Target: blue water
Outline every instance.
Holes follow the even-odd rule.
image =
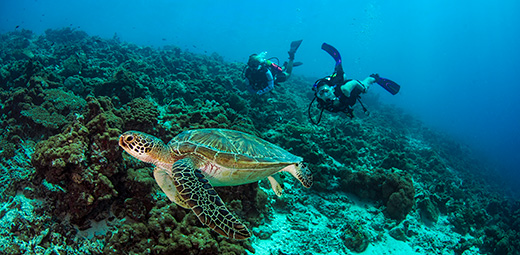
[[[295,69],[294,74],[310,77],[319,77],[331,74],[334,62],[319,46],[325,41],[339,49],[343,57],[345,69],[350,77],[360,79],[376,72],[401,84],[403,90],[396,96],[391,96],[380,88],[373,88],[370,93],[380,93],[382,101],[397,105],[423,120],[429,127],[446,132],[462,142],[471,145],[481,156],[483,160],[497,165],[503,176],[515,182],[520,179],[520,99],[520,88],[517,77],[520,66],[520,0],[489,1],[411,1],[208,1],[145,1],[127,0],[123,1],[3,0],[0,4],[0,33],[21,29],[28,29],[40,34],[49,28],[73,27],[108,39],[116,34],[121,40],[143,45],[160,46],[172,44],[196,53],[210,54],[216,52],[228,61],[245,62],[251,53],[267,51],[269,56],[278,56],[283,62],[287,57],[288,44],[293,40],[305,39],[295,58],[305,64]]]

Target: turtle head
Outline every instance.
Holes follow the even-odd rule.
[[[151,163],[155,164],[161,162],[168,159],[169,155],[166,149],[166,146],[163,141],[151,135],[144,133],[136,131],[128,131],[119,136],[119,145],[128,153],[134,157],[144,162]]]

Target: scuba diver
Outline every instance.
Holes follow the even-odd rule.
[[[360,103],[365,113],[368,111],[360,100],[360,95],[367,92],[367,91],[372,84],[377,83],[393,95],[397,94],[401,87],[396,83],[388,79],[380,77],[378,74],[373,74],[361,81],[359,80],[347,79],[342,67],[342,61],[339,52],[331,45],[323,43],[321,48],[331,55],[334,59],[336,63],[334,73],[330,76],[325,77],[316,81],[313,86],[314,98],[309,105],[308,112],[310,120],[313,124],[318,124],[321,120],[322,114],[324,110],[331,112],[345,112],[350,118],[354,118],[353,111],[353,107],[357,101]],[[317,108],[321,110],[317,121],[315,122],[311,115],[311,107],[315,100],[319,103]]]
[[[290,77],[293,67],[301,65],[301,62],[294,62],[294,56],[302,41],[301,40],[291,42],[290,49],[288,52],[289,56],[289,61],[284,63],[282,67],[270,60],[275,58],[265,59],[267,52],[263,52],[259,54],[254,54],[250,55],[245,72],[245,82],[247,87],[250,92],[260,95],[264,94],[274,89],[274,85],[285,81]]]

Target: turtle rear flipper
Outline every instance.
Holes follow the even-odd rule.
[[[227,237],[237,239],[248,239],[251,235],[246,226],[233,216],[226,207],[223,202],[207,179],[203,175],[200,170],[196,168],[192,159],[188,157],[177,161],[172,167],[172,180],[179,194],[196,215],[202,223],[208,226],[220,234]]]

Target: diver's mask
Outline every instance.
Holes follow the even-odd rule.
[[[262,66],[262,63],[266,62],[265,61],[265,56],[267,52],[263,52],[259,54],[254,54],[250,55],[247,65],[252,69],[255,70],[260,70]]]
[[[326,86],[322,86],[316,93],[316,96],[321,99],[327,102],[330,102],[335,100],[336,98],[335,93],[334,95],[335,86],[331,87],[327,85]]]
[[[332,85],[331,81],[331,77],[326,77],[316,81],[313,87],[313,91],[315,92],[316,97],[320,98],[320,99],[328,102],[332,101],[336,99],[335,93],[334,95],[335,86]]]
[[[331,78],[332,77],[328,76],[317,80],[313,85],[312,91],[313,90],[316,94],[320,88],[325,85],[327,85],[332,86],[331,82]]]
[[[253,70],[259,70],[261,67],[260,63],[256,57],[258,55],[254,54],[250,56],[247,65]]]

